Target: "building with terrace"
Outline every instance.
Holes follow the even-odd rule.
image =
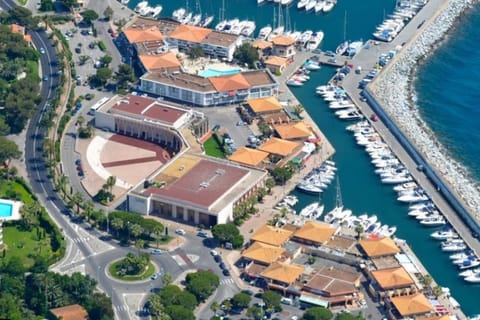
[[[261,274],[262,278],[266,280],[268,288],[274,290],[281,291],[284,295],[293,294],[298,295],[300,288],[294,286],[300,279],[305,269],[303,266],[297,265],[293,265],[288,263],[276,261],[270,264]]]
[[[168,69],[161,72],[155,72],[144,74],[140,79],[140,90],[153,95],[160,96],[186,104],[206,107],[232,104],[237,103],[242,103],[251,98],[269,97],[278,94],[278,84],[269,71],[263,70],[246,71],[241,73],[210,77],[204,77],[179,71],[173,71]]]
[[[392,297],[391,296],[390,301],[392,308],[389,310],[393,319],[402,319],[421,316],[425,316],[432,312],[434,309],[432,305],[423,293],[416,293],[416,294],[400,296]]]
[[[369,287],[370,292],[376,296],[387,296],[398,295],[408,293],[413,289],[414,292],[418,291],[415,285],[415,282],[407,271],[402,267],[393,267],[377,270],[371,271],[372,282],[371,280]]]
[[[285,58],[291,58],[296,54],[295,45],[295,40],[288,36],[280,35],[272,39],[273,48],[272,49],[272,55]]]
[[[392,256],[399,253],[401,251],[392,239],[388,237],[373,239],[364,239],[359,241],[359,245],[368,258],[374,259],[375,258],[379,258],[387,256]]]

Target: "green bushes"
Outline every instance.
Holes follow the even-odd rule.
[[[106,46],[104,42],[100,40],[97,44],[100,50],[102,51],[106,51]]]

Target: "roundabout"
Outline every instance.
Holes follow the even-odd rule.
[[[140,283],[148,281],[152,276],[157,275],[158,278],[157,272],[159,269],[157,265],[151,261],[140,264],[141,256],[135,256],[132,254],[130,254],[125,257],[114,261],[106,266],[105,272],[108,277],[113,280],[124,282],[136,283]]]

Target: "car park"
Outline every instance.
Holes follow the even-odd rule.
[[[175,233],[181,235],[185,235],[186,233],[184,229],[177,229],[176,228]]]
[[[162,250],[158,249],[152,249],[151,252],[152,255],[160,255],[162,254]]]

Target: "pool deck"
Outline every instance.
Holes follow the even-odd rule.
[[[0,220],[4,221],[19,220],[21,217],[20,213],[20,209],[23,204],[21,202],[17,201],[10,200],[4,199],[0,199],[0,203],[11,205],[12,207],[10,216],[6,217],[0,216]]]

